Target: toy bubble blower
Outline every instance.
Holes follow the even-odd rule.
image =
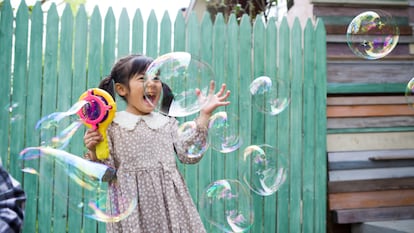
[[[98,144],[96,148],[96,155],[99,160],[103,160],[109,158],[109,147],[107,138],[106,131],[109,125],[112,121],[114,117],[116,110],[116,104],[114,100],[110,94],[104,90],[97,88],[92,88],[83,93],[78,100],[87,102],[77,113],[85,125],[95,130],[98,129],[103,137],[103,141]]]

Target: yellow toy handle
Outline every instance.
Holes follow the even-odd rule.
[[[79,99],[81,101],[86,101],[86,103],[78,112],[78,114],[86,126],[94,129],[98,129],[104,139],[96,147],[96,153],[97,159],[102,160],[109,158],[109,148],[107,136],[106,132],[108,127],[112,121],[115,115],[116,109],[116,104],[113,98],[109,93],[102,89],[97,88],[93,88],[88,90],[81,95]]]

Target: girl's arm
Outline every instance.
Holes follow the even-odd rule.
[[[200,114],[198,118],[194,120],[195,124],[195,132],[189,137],[185,139],[180,138],[176,137],[175,149],[179,159],[183,163],[187,163],[191,164],[196,163],[201,160],[204,152],[206,152],[202,149],[206,147],[208,134],[208,126],[209,120],[212,114],[215,109],[221,106],[226,106],[230,104],[230,102],[225,100],[231,95],[229,90],[225,91],[227,85],[223,84],[220,89],[217,93],[214,93],[215,86],[215,82],[211,80],[210,85],[209,93],[207,97],[201,95],[201,91],[197,90],[197,95],[201,98],[208,98],[208,101],[204,107],[200,110]],[[174,130],[177,131],[178,126],[176,126]],[[197,154],[197,150],[200,150],[200,154]],[[193,151],[195,153],[190,153]]]

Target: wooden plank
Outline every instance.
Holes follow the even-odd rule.
[[[409,73],[414,73],[414,60],[408,60],[400,61],[384,60],[367,62],[363,60],[351,60],[347,61],[343,60],[339,61],[329,61],[327,66],[328,78],[328,82],[335,83],[385,83],[397,83],[402,82],[407,83],[410,79],[405,72],[401,73],[401,69]],[[343,47],[346,52],[352,53],[346,43]]]
[[[130,33],[131,35],[130,28],[130,22],[128,14],[126,8],[123,8],[119,17],[118,27],[117,40],[117,58],[123,57],[124,56],[130,53],[130,47],[129,49],[130,41]]]
[[[333,181],[328,183],[328,187],[329,193],[338,193],[355,192],[376,191],[391,190],[414,189],[414,177],[410,177],[408,178],[404,178],[382,179],[364,180],[342,181]]]
[[[187,29],[187,40],[188,38],[187,47],[187,51],[194,56],[199,56],[198,51],[199,53],[200,47],[200,30],[197,19],[194,13],[188,20]],[[188,187],[194,187],[190,189],[189,190],[189,191],[191,195],[194,202],[198,204],[199,200],[197,193],[198,179],[198,166],[187,166],[186,169],[185,179]],[[189,119],[187,120],[191,120],[193,119]]]
[[[209,15],[205,14],[200,25],[201,26],[200,33],[200,41],[201,45],[200,52],[200,58],[208,64],[212,64],[213,54],[212,44],[213,42],[212,38],[213,34],[213,25]],[[206,188],[212,181],[212,166],[213,168],[212,159],[212,150],[207,150],[204,155],[203,159],[199,163],[198,189],[197,191],[199,195],[203,194]],[[211,225],[203,217],[205,227],[207,232],[212,232],[213,230]],[[233,95],[237,95],[237,89],[235,89],[229,84]],[[201,210],[201,202],[198,203],[199,210]],[[177,17],[184,17],[180,13]],[[232,100],[231,104],[233,105],[235,104]],[[209,82],[210,80],[205,79]]]
[[[404,190],[391,190],[381,191],[363,192],[343,193],[339,193],[329,194],[329,210],[349,209],[362,208],[375,208],[384,207],[403,206],[414,205],[414,189],[406,189]]]
[[[72,58],[73,44],[73,14],[69,4],[67,4],[62,15],[61,23],[59,51],[60,55],[59,60],[59,71],[57,93],[57,100],[59,108],[59,111],[64,111],[72,106],[71,94],[72,64],[73,56]],[[57,233],[61,232],[64,233],[66,230],[68,216],[67,215],[68,207],[66,197],[68,197],[68,175],[64,169],[55,169],[55,179],[57,181],[51,188],[59,191],[53,192],[54,208],[54,226],[53,231]],[[57,130],[62,131],[65,126],[61,126]]]
[[[373,93],[371,94],[384,93],[399,94],[403,93],[406,87],[407,83],[405,81],[400,83],[381,83],[377,84],[369,83],[327,83],[327,90],[328,94],[362,94]]]
[[[357,169],[375,168],[396,167],[401,167],[414,166],[414,159],[400,159],[396,160],[376,161],[369,160],[363,161],[357,161],[337,162],[333,162],[329,163],[329,170],[333,170],[332,171],[336,170]]]
[[[160,49],[159,53],[160,55],[168,53],[172,51],[172,34],[171,21],[169,15],[167,11],[165,11],[160,24]]]
[[[12,49],[13,47],[13,11],[9,1],[5,1],[3,5],[0,14],[1,18],[0,25],[0,64],[2,64],[0,67],[0,72],[4,78],[2,78],[2,84],[0,87],[1,98],[0,101],[0,106],[3,110],[4,106],[8,110],[10,106],[11,80]],[[3,166],[7,171],[9,168],[9,146],[10,114],[8,111],[7,113],[3,111],[0,115],[0,137],[3,139],[0,143],[0,160]]]
[[[327,106],[327,117],[366,117],[375,116],[373,117],[380,116],[414,116],[414,110],[407,105],[409,104],[402,104],[400,105],[368,105],[360,106],[356,105],[352,106]]]
[[[315,66],[315,76],[316,80],[315,85],[315,142],[316,146],[315,153],[315,199],[315,214],[314,218],[315,222],[315,232],[326,232],[326,207],[327,180],[326,176],[327,172],[326,154],[326,147],[327,143],[326,138],[326,100],[327,92],[326,88],[327,84],[327,61],[326,33],[323,19],[318,19],[316,23],[315,30],[315,52],[316,61]]]
[[[357,209],[341,210],[337,210],[333,211],[334,221],[341,224],[354,223],[364,222],[381,221],[389,221],[409,219],[414,219],[414,206],[399,206],[397,207],[389,207],[375,208]]]
[[[290,57],[291,37],[287,20],[285,17],[281,23],[279,29],[279,47],[278,54],[279,70],[278,76],[285,84],[286,88],[279,90],[281,96],[288,96],[290,84],[290,73],[291,71],[289,59],[284,59]],[[278,223],[276,232],[289,232],[289,197],[290,177],[289,170],[285,183],[278,191],[277,220]],[[277,143],[277,147],[280,153],[285,155],[289,154],[289,136],[288,138],[290,128],[289,111],[284,111],[278,114],[277,137],[279,137]],[[283,157],[279,156],[278,161],[279,164],[283,164]]]
[[[276,65],[278,48],[277,43],[278,39],[277,32],[277,27],[274,18],[271,18],[268,23],[266,27],[266,41],[265,54],[266,58],[265,73],[268,74],[277,74],[277,67]],[[263,199],[264,205],[264,211],[263,215],[266,217],[263,228],[270,232],[276,232],[277,216],[276,218],[277,204],[277,195],[270,195]],[[277,130],[277,118],[273,116],[267,115],[265,117],[265,125],[268,125],[272,127],[266,127],[265,132],[265,143],[271,145],[276,143],[277,137],[275,133]],[[244,91],[240,90],[240,95]]]
[[[319,4],[315,6],[313,12],[315,16],[352,16],[354,17],[359,14],[365,11],[366,10],[357,5],[344,7],[336,7],[335,6],[334,11],[332,6],[320,5]],[[407,15],[409,12],[409,7],[392,7],[377,5],[374,10],[384,10],[391,15]],[[396,2],[394,1],[389,1],[392,2]],[[337,1],[333,1],[331,2],[335,2]]]
[[[371,160],[372,158],[384,156],[395,157],[396,159],[400,159],[402,157],[410,157],[414,155],[414,150],[408,149],[405,150],[401,149],[397,149],[395,150],[379,150],[357,151],[351,151],[333,152],[329,152],[328,155],[328,159],[329,163],[336,162],[350,162],[354,161],[358,162],[367,161]]]
[[[303,85],[302,81],[303,77],[303,65],[302,46],[297,46],[303,44],[302,39],[303,38],[301,26],[298,18],[296,18],[291,29],[291,55],[292,63],[291,67],[292,73],[290,95],[291,102],[288,110],[290,110],[290,141],[296,141],[290,144],[290,171],[303,171],[302,162],[303,155],[302,152],[303,139],[302,135],[303,113],[302,107],[303,101]],[[302,194],[301,192],[303,179],[303,175],[299,172],[290,172],[290,181],[291,179],[290,188],[290,224],[289,228],[291,232],[301,232],[301,224],[300,224],[302,217],[301,213],[302,203]]]
[[[148,18],[146,28],[146,46],[145,55],[151,57],[156,58],[158,55],[158,21],[156,16],[154,10],[151,10],[151,12]]]
[[[131,53],[139,54],[143,54],[143,50],[144,41],[143,37],[144,33],[144,23],[142,17],[141,12],[139,8],[137,8],[134,15],[132,25],[132,38]]]
[[[265,37],[265,27],[263,21],[259,18],[255,18],[253,25],[253,35],[252,33],[253,41],[253,78],[259,77],[264,74],[265,64],[265,43],[262,42]],[[253,205],[255,219],[255,223],[257,222],[257,224],[254,224],[251,229],[252,232],[259,232],[264,231],[261,229],[266,216],[263,215],[263,198],[260,198],[260,195],[254,195],[253,198],[255,204]],[[265,132],[265,118],[264,114],[252,114],[252,128],[256,129],[251,131],[251,135],[255,140],[263,142],[265,141],[265,135],[261,132]]]
[[[74,43],[73,66],[73,71],[71,91],[71,100],[72,104],[76,103],[81,95],[86,89],[87,65],[87,44],[86,44],[88,32],[88,17],[85,8],[79,8],[75,20],[75,29],[74,33],[75,37]],[[84,213],[74,208],[69,208],[68,215],[68,226],[70,226],[67,232],[78,232],[82,231],[84,219],[85,219]],[[68,149],[70,153],[81,156],[84,154],[84,144],[83,139],[84,131],[79,130],[72,136],[71,145]],[[84,192],[83,188],[74,182],[70,182],[68,195],[72,203],[83,203],[82,195],[78,195]],[[112,64],[108,67],[111,68]],[[115,47],[113,47],[114,51]]]
[[[115,17],[113,13],[112,7],[110,7],[107,12],[104,19],[103,48],[103,52],[102,50],[103,55],[102,60],[103,58],[102,72],[105,76],[110,74],[111,69],[115,60],[115,42],[116,34]]]
[[[315,83],[316,82],[314,69],[316,57],[315,54],[315,42],[314,26],[310,19],[308,19],[304,31],[304,76],[303,85],[307,88],[303,88],[303,112],[313,112],[315,108],[316,100],[314,91]],[[315,130],[317,118],[317,114],[308,114],[303,120],[303,168],[302,172],[304,177],[314,177],[316,173],[315,164],[315,154],[316,150],[315,139]],[[303,216],[307,216],[303,220],[303,232],[315,233],[315,224],[316,224],[314,211],[316,203],[315,198],[315,192],[316,186],[313,179],[308,179],[304,178],[302,187],[303,197]]]
[[[395,127],[405,127],[414,126],[414,118],[411,116],[387,116],[383,117],[355,117],[335,118],[331,118],[327,119],[327,129],[340,129],[361,128],[372,128]]]
[[[247,57],[251,58],[252,54],[252,27],[248,15],[243,15],[240,21],[239,32],[239,42],[238,47],[239,75],[238,79],[240,80],[239,87],[239,104],[240,102],[239,109],[240,114],[239,121],[240,136],[243,140],[243,145],[242,150],[246,147],[252,143],[252,139],[251,132],[253,129],[251,124],[252,120],[252,110],[251,108],[252,104],[251,99],[249,95],[242,94],[249,86],[252,80],[252,63],[250,59],[244,59]],[[238,180],[243,181],[243,171],[239,171],[238,176]],[[245,163],[242,159],[238,159],[238,167],[242,167]],[[212,167],[216,166],[212,163]]]
[[[393,178],[414,177],[414,166],[412,167],[400,167],[382,168],[360,169],[341,170],[337,170],[329,171],[329,181],[359,180],[376,179]]]
[[[44,70],[42,84],[42,116],[46,116],[56,111],[56,106],[57,102],[56,98],[57,90],[57,71],[58,49],[58,25],[59,17],[57,11],[56,5],[53,3],[47,13],[45,50],[44,55]],[[53,223],[52,219],[53,215],[53,197],[50,188],[51,183],[45,181],[47,180],[41,178],[39,185],[39,204],[42,210],[39,214],[39,231],[44,232],[51,232],[53,228]],[[40,163],[39,172],[42,177],[46,177],[52,180],[54,179],[54,163],[49,161],[46,157],[40,157]],[[41,129],[41,139],[46,145],[50,145],[50,141],[54,134],[54,130]]]
[[[398,105],[399,104],[407,104],[407,97],[405,96],[385,96],[378,95],[374,96],[341,96],[339,97],[331,96],[327,98],[327,105],[329,106],[358,105],[377,105],[382,104],[387,105],[394,104]]]
[[[364,1],[356,0],[312,0],[311,2],[316,5],[320,5],[318,4],[325,5],[348,6],[348,5],[353,6],[373,6],[371,5],[380,6],[382,5],[387,6],[407,6],[409,1],[405,0],[362,0]]]
[[[396,132],[374,133],[360,133],[338,134],[331,134],[327,135],[327,152],[351,151],[374,150],[402,149],[414,149],[414,144],[412,143],[414,139],[414,132],[410,131],[411,132]]]
[[[27,146],[39,145],[40,141],[40,136],[38,131],[34,131],[37,122],[41,117],[41,96],[38,91],[41,90],[43,59],[42,53],[43,49],[43,13],[40,2],[36,2],[36,3],[32,10],[31,16],[29,48],[29,65],[26,91],[27,97],[27,112],[31,114],[26,114],[26,124],[27,124],[25,133]],[[25,209],[25,220],[23,231],[26,232],[36,232],[38,224],[39,210],[39,205],[38,189],[39,181],[38,177],[30,174],[25,174],[24,176],[23,185],[27,198]],[[39,161],[37,160],[24,161],[24,167],[30,167],[38,171],[39,169]]]
[[[348,25],[326,25],[327,34],[330,35],[346,35],[348,27]],[[399,25],[400,35],[405,35],[407,36],[412,35],[413,31],[411,27],[409,26],[403,25]]]

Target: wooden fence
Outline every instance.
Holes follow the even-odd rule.
[[[276,194],[265,197],[253,194],[255,221],[249,232],[312,233],[326,233],[326,186],[327,182],[326,147],[326,38],[324,24],[318,20],[315,26],[310,19],[303,28],[297,19],[291,28],[285,19],[278,25],[272,18],[267,24],[257,19],[252,26],[247,14],[238,22],[233,15],[227,23],[220,14],[213,23],[207,13],[200,23],[193,13],[187,22],[180,12],[173,23],[167,13],[159,23],[153,11],[145,22],[138,8],[131,21],[125,10],[116,18],[110,9],[103,18],[97,7],[89,17],[82,6],[74,16],[68,5],[60,16],[54,4],[44,13],[38,1],[31,12],[23,1],[18,9],[12,9],[9,0],[6,0],[1,11],[0,28],[0,72],[1,76],[0,95],[0,151],[3,164],[23,185],[27,198],[24,232],[30,233],[69,232],[105,232],[105,225],[87,218],[81,213],[68,207],[67,203],[61,201],[54,190],[69,195],[82,192],[81,188],[70,183],[66,173],[37,160],[25,161],[25,166],[33,167],[46,177],[53,177],[52,188],[33,175],[22,172],[18,155],[24,147],[39,146],[42,142],[41,134],[35,129],[36,121],[53,112],[65,111],[76,102],[81,94],[88,88],[96,86],[101,78],[109,73],[111,66],[117,58],[130,53],[143,53],[152,57],[172,51],[187,51],[197,55],[212,66],[218,83],[226,82],[232,93],[230,100],[232,104],[225,110],[239,116],[239,133],[244,143],[240,150],[224,155],[210,149],[198,165],[180,166],[196,205],[203,191],[210,182],[220,179],[241,179],[240,165],[243,148],[251,144],[271,144],[288,157],[288,174],[286,182]],[[253,108],[248,90],[249,85],[254,78],[264,75],[284,80],[288,87],[280,92],[289,96],[291,101],[289,107],[277,116],[264,115]],[[82,139],[83,132],[77,132],[72,138],[69,149],[71,153],[82,155],[85,151]],[[218,231],[203,219],[209,233]]]

